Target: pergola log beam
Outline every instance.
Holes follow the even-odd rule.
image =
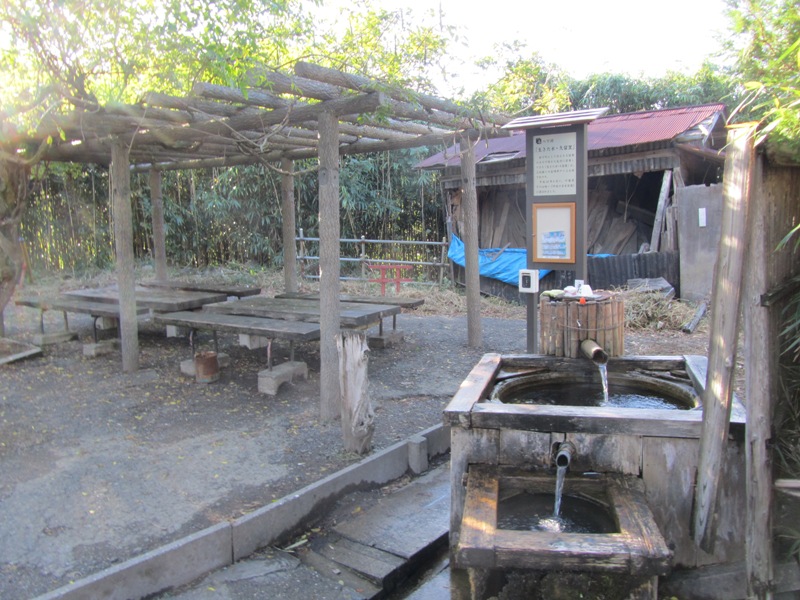
[[[404,103],[418,104],[426,109],[448,113],[453,117],[465,118],[482,122],[487,120],[487,116],[447,100],[424,94],[417,94],[404,89],[386,85],[362,76],[343,72],[302,61],[295,64],[295,72],[298,76],[326,83],[341,88],[345,88],[362,92],[379,91],[386,94],[394,100]],[[501,125],[511,122],[509,118],[492,114],[490,122]]]
[[[45,135],[55,141],[45,152],[45,160],[109,165],[112,142],[118,139],[129,146],[129,159],[133,170],[139,172],[155,167],[161,170],[233,166],[275,161],[316,158],[318,154],[318,117],[322,110],[339,117],[338,142],[340,154],[380,152],[423,146],[451,145],[464,130],[476,130],[485,138],[511,134],[498,128],[509,119],[468,110],[453,102],[407,91],[359,76],[346,74],[301,62],[293,75],[263,71],[250,76],[251,89],[244,93],[239,89],[204,83],[195,85],[192,96],[180,97],[155,92],[147,93],[140,104],[106,106],[94,111],[79,111],[49,118],[33,138],[20,136],[19,144],[35,146]],[[390,116],[380,119],[369,116],[379,108]]]

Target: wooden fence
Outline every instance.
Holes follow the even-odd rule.
[[[368,239],[363,236],[355,239],[340,239],[340,245],[345,246],[339,261],[349,266],[350,275],[343,275],[340,280],[363,281],[374,280],[370,275],[369,265],[373,264],[405,266],[422,269],[422,275],[416,279],[414,283],[427,284],[442,283],[446,268],[450,269],[447,259],[448,243],[445,237],[441,242],[413,240],[390,240]],[[305,237],[302,228],[295,240],[299,246],[297,258],[302,278],[311,279],[319,279],[318,264],[319,260],[318,251],[319,237]],[[425,274],[426,270],[436,274],[435,281]]]

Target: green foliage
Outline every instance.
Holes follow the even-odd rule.
[[[592,75],[583,80],[573,80],[569,82],[570,101],[574,109],[609,107],[611,114],[632,112],[720,102],[730,103],[735,100],[734,88],[727,73],[707,61],[696,74],[690,75],[675,72],[671,72],[660,78],[633,78],[623,75],[605,73]]]
[[[501,77],[482,91],[476,93],[472,99],[472,104],[501,113],[522,115],[560,112],[569,109],[569,92],[566,78],[556,66],[547,64],[535,53],[525,57],[525,45],[519,42],[511,42],[498,47],[495,54],[480,61],[478,65],[486,71],[502,73]]]
[[[347,26],[327,30],[306,49],[307,54],[320,64],[349,72],[371,77],[385,84],[418,92],[435,93],[432,81],[433,73],[442,69],[441,63],[453,32],[452,28],[434,25],[432,10],[421,16],[406,8],[391,10],[375,7],[370,0],[356,0],[350,7],[346,8]]]
[[[0,104],[8,118],[16,120],[18,126],[32,126],[41,115],[72,105],[87,108],[117,102],[136,103],[145,91],[188,92],[194,82],[201,80],[239,86],[251,68],[280,64],[288,56],[290,40],[306,35],[310,27],[308,19],[299,13],[299,0],[173,0],[164,3],[153,0],[6,0],[0,4],[0,52]],[[29,110],[33,111],[29,123],[18,118]]]
[[[758,120],[764,124],[759,142],[769,136],[770,144],[781,148],[781,152],[796,161],[800,159],[800,13],[794,0],[729,0],[729,14],[734,35],[727,43],[728,51],[736,55],[736,73],[742,84],[746,96],[738,109],[738,119],[743,120]]]

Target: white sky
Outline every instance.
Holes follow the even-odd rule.
[[[375,4],[391,9],[404,7],[412,9],[415,16],[442,9],[447,24],[457,26],[464,42],[454,47],[451,53],[456,59],[470,65],[478,58],[491,54],[495,45],[504,41],[525,41],[530,52],[537,51],[546,62],[554,63],[574,77],[581,78],[593,73],[608,72],[632,75],[662,76],[669,70],[691,73],[696,71],[706,57],[720,48],[719,38],[728,28],[724,0],[672,0],[666,3],[657,3],[649,0],[466,0],[373,0]],[[470,69],[459,66],[457,75],[468,92],[482,83]],[[347,0],[323,0],[325,7],[348,6]],[[439,93],[451,91],[442,88]]]

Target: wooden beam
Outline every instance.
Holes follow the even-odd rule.
[[[477,189],[475,183],[475,157],[473,141],[466,135],[462,135],[460,140],[462,190],[462,202],[461,206],[464,224],[465,266],[465,282],[467,305],[468,344],[475,349],[483,344],[480,299],[480,280],[478,256],[478,212]]]
[[[340,417],[339,357],[335,339],[340,330],[340,210],[339,185],[338,119],[333,113],[322,112],[318,118],[320,142],[319,147],[319,234],[320,302],[321,306],[320,329],[320,417],[322,421],[332,421]]]
[[[723,207],[720,244],[712,299],[708,375],[703,397],[703,419],[692,531],[694,540],[700,548],[708,552],[713,552],[715,537],[713,517],[718,499],[719,475],[722,471],[723,450],[727,441],[738,335],[740,299],[747,238],[747,212],[754,159],[753,143],[754,123],[729,129],[723,193]]]
[[[111,165],[110,180],[115,242],[117,282],[119,293],[119,305],[120,313],[119,324],[123,372],[130,373],[137,371],[139,358],[138,331],[135,290],[132,212],[130,186],[130,173],[128,156],[129,146],[118,139],[111,149]]]
[[[672,175],[672,171],[665,170],[663,175],[661,188],[657,205],[651,238],[650,249],[653,252],[657,252],[659,248],[660,239],[666,205],[669,193]]]

